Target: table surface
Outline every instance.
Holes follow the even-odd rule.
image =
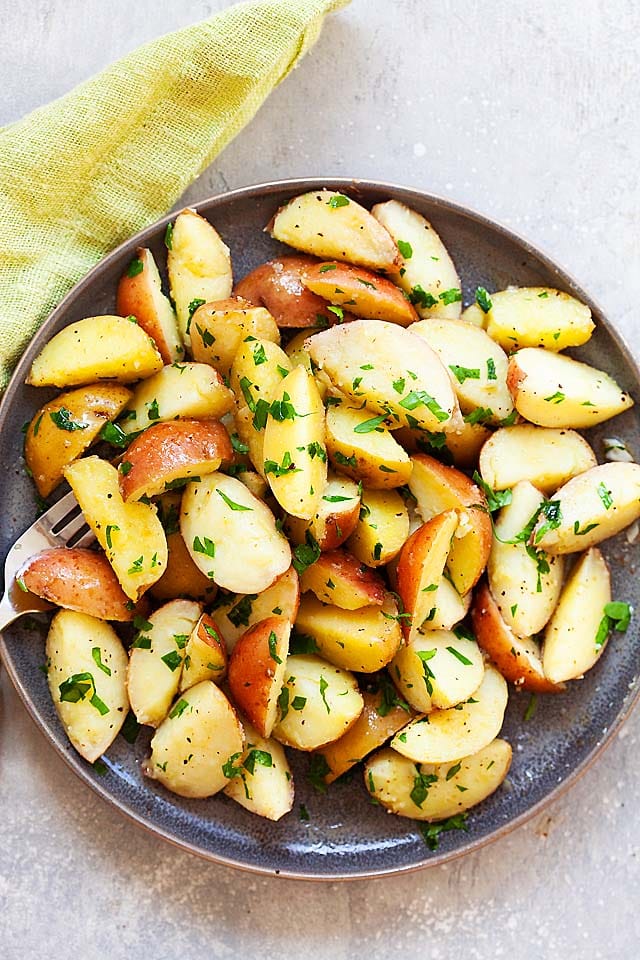
[[[497,957],[636,958],[640,933],[639,807],[634,798],[640,789],[640,710],[636,712],[599,762],[543,815],[493,845],[452,864],[393,879],[322,885],[257,877],[206,863],[156,840],[111,810],[74,777],[35,729],[3,673],[0,691],[0,800],[4,825],[0,854],[0,953],[7,960],[66,957],[80,945],[84,960],[142,957],[279,957],[386,958],[390,955],[480,958]],[[187,192],[191,203],[224,189],[281,177],[332,174],[394,180],[464,202],[529,237],[569,269],[591,292],[640,353],[640,333],[635,315],[640,295],[640,270],[629,272],[640,245],[637,105],[640,98],[640,7],[632,0],[539,0],[535,2],[444,0],[439,4],[413,0],[358,0],[328,21],[318,44],[302,64],[274,93],[253,121]],[[4,57],[0,58],[0,122],[8,122],[59,95],[137,45],[159,34],[208,16],[228,3],[161,0],[41,0],[36,4],[1,3]]]

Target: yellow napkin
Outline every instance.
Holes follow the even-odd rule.
[[[0,130],[0,390],[5,388],[11,369],[33,335],[55,304],[106,252],[166,212],[188,186],[254,115],[271,90],[288,74],[317,39],[325,15],[347,4],[350,0],[257,0],[228,8],[208,20],[164,36],[141,47],[53,103]]]

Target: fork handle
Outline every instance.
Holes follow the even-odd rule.
[[[7,592],[5,592],[0,603],[0,633],[8,626],[21,616],[28,611],[18,610],[12,604]]]

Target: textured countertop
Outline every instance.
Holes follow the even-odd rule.
[[[395,879],[320,885],[256,877],[203,862],[149,836],[106,806],[72,775],[35,729],[3,673],[0,682],[0,806],[4,823],[0,852],[0,954],[4,960],[81,956],[86,960],[291,957],[382,960],[394,956],[436,958],[637,958],[640,935],[640,808],[639,710],[592,769],[542,816],[493,845],[452,864]],[[638,204],[640,200],[638,103],[640,99],[640,7],[631,0],[533,0],[441,0],[358,0],[327,23],[320,41],[299,69],[274,93],[253,122],[187,192],[192,203],[222,189],[280,177],[332,174],[386,179],[419,187],[464,202],[523,233],[569,269],[593,294],[640,354],[640,328],[635,314],[640,296]],[[6,123],[64,92],[119,56],[156,35],[210,15],[227,3],[190,0],[42,0],[29,4],[0,0],[3,46],[0,62],[0,122]]]

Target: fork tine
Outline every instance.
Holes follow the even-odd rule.
[[[83,534],[87,527],[87,524],[81,511],[55,533],[56,537],[58,541],[63,544],[68,544],[78,534]]]
[[[83,535],[76,540],[73,544],[74,547],[87,547],[91,545],[95,540],[95,536],[92,530],[88,529]]]
[[[77,506],[77,501],[73,492],[69,492],[58,501],[44,513],[36,522],[35,526],[39,527],[47,532],[52,532],[55,527]]]

